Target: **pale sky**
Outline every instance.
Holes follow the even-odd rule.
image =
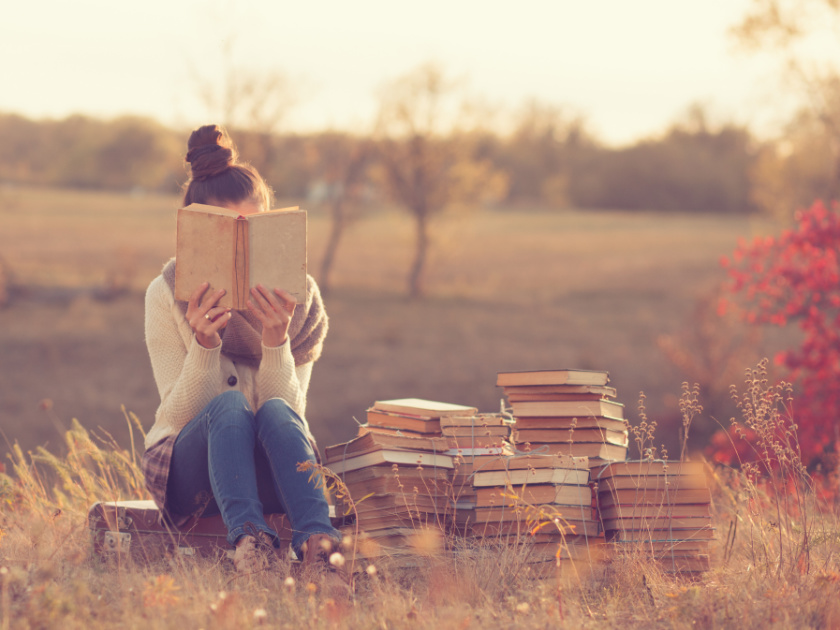
[[[208,122],[209,113],[197,95],[196,74],[206,79],[223,76],[225,43],[230,43],[234,65],[259,70],[281,69],[299,83],[300,98],[285,127],[303,131],[329,127],[363,129],[376,112],[376,90],[385,82],[427,61],[435,61],[454,76],[464,77],[470,92],[502,110],[512,110],[530,98],[567,107],[586,116],[591,130],[608,143],[623,144],[661,131],[695,101],[708,105],[716,116],[767,128],[779,120],[779,60],[768,54],[752,56],[736,51],[726,31],[745,13],[750,0],[426,0],[410,3],[393,0],[274,1],[120,0],[0,0],[0,110],[35,117],[62,117],[75,112],[110,117],[122,114],[149,115],[171,125],[190,127]]]

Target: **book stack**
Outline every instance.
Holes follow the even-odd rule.
[[[709,550],[714,531],[711,522],[710,505],[711,497],[703,463],[655,460],[612,463],[593,473],[593,480],[597,485],[597,501],[600,517],[607,541],[650,555],[660,563],[664,571],[678,573],[693,573],[709,570]]]
[[[512,418],[499,413],[478,413],[470,415],[453,416],[441,418],[441,431],[450,449],[447,453],[454,456],[454,468],[451,480],[451,497],[454,509],[450,521],[457,527],[461,529],[474,521],[475,495],[472,483],[472,474],[482,466],[484,462],[494,461],[501,455],[512,456],[513,452],[508,441],[510,437]]]
[[[561,455],[545,455],[533,454],[508,457],[498,457],[486,462],[473,475],[473,484],[476,500],[475,517],[469,532],[474,536],[486,539],[503,539],[507,544],[518,543],[528,545],[529,561],[537,564],[555,561],[559,548],[562,559],[579,557],[591,542],[598,542],[599,528],[589,484],[590,474],[587,458]]]
[[[441,419],[452,416],[460,416],[476,414],[478,410],[474,407],[414,398],[378,401],[367,411],[367,422],[360,427],[360,434],[370,432],[385,434],[398,434],[413,437],[438,437],[442,435],[441,428]]]
[[[599,371],[562,369],[546,371],[506,372],[498,374],[497,384],[503,388],[515,419],[513,439],[518,449],[589,458],[590,467],[599,467],[609,462],[626,460],[628,441],[627,423],[624,417],[624,406],[614,400],[616,393],[614,388],[607,386],[609,379],[607,372]]]
[[[448,438],[441,436],[441,419],[451,415],[474,415],[477,408],[420,399],[377,401],[368,412],[367,423],[359,427],[359,435],[348,442],[325,448],[324,464],[341,478],[354,502],[356,524],[365,534],[367,556],[387,553],[393,556],[407,553],[418,530],[428,527],[439,529],[452,509],[450,499],[454,452]],[[349,502],[339,498],[341,512],[349,510]]]

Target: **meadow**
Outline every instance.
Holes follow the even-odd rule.
[[[424,300],[406,299],[405,278],[413,251],[413,227],[407,216],[390,209],[372,209],[349,228],[339,249],[326,304],[331,320],[324,354],[314,368],[307,415],[319,444],[333,444],[351,437],[366,408],[378,399],[421,397],[473,405],[484,411],[498,411],[502,396],[494,381],[497,371],[570,367],[607,370],[632,420],[640,390],[646,393],[648,414],[660,420],[665,444],[676,446],[677,399],[682,381],[693,378],[676,367],[660,349],[663,338],[684,339],[683,351],[703,355],[709,350],[689,335],[709,321],[697,321],[698,306],[714,304],[714,287],[724,278],[718,259],[734,249],[737,239],[775,230],[774,224],[756,218],[685,214],[553,211],[536,208],[508,208],[441,217],[435,225]],[[0,191],[0,257],[13,278],[13,296],[0,313],[0,426],[6,439],[1,451],[17,440],[24,448],[57,444],[73,417],[92,429],[103,428],[124,443],[126,433],[122,405],[149,428],[158,400],[143,339],[143,290],[174,251],[174,197],[4,187]],[[310,209],[310,269],[317,279],[330,222],[324,209]],[[738,356],[724,356],[736,376],[771,351],[776,339],[767,338]],[[719,425],[708,417],[694,429],[700,440]],[[715,410],[724,424],[733,410]]]
[[[85,515],[94,500],[143,497],[137,466],[142,429],[151,425],[157,397],[143,341],[143,289],[173,251],[175,198],[12,188],[0,188],[0,255],[13,280],[9,303],[0,310],[0,427],[6,440],[5,475],[0,475],[0,628],[246,628],[251,627],[374,628],[652,627],[831,628],[840,625],[840,574],[837,563],[838,522],[811,494],[794,451],[782,449],[778,481],[787,491],[770,493],[747,474],[711,467],[715,536],[712,571],[694,578],[668,576],[638,553],[614,554],[572,566],[566,562],[543,578],[530,575],[523,562],[528,550],[482,546],[447,534],[409,570],[389,566],[387,559],[358,575],[352,596],[335,597],[291,575],[287,564],[270,573],[237,578],[227,564],[198,558],[169,558],[150,565],[103,561],[92,556]],[[404,216],[386,208],[370,212],[351,227],[339,252],[331,290],[325,299],[332,323],[324,355],[315,367],[307,416],[321,445],[351,438],[367,407],[377,399],[416,396],[472,404],[484,411],[497,411],[502,393],[495,386],[496,371],[558,367],[607,369],[634,425],[637,394],[646,392],[648,416],[657,420],[656,440],[678,454],[679,386],[686,377],[662,351],[663,335],[682,340],[709,322],[697,320],[698,305],[709,304],[722,277],[718,257],[731,252],[738,238],[775,231],[776,225],[755,218],[646,213],[586,212],[507,208],[439,219],[424,300],[407,300],[403,281],[412,253],[412,226]],[[330,224],[323,210],[313,208],[310,217],[310,264],[316,273]],[[767,338],[732,359],[741,374],[785,339]],[[718,424],[706,411],[692,421],[693,451]],[[121,406],[137,416],[133,441]],[[684,345],[685,353],[706,356],[708,348]]]

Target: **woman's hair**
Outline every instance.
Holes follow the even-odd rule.
[[[255,168],[248,164],[239,163],[237,153],[232,141],[224,129],[216,125],[205,125],[193,131],[188,141],[188,149],[185,160],[190,164],[191,179],[185,184],[184,206],[194,203],[214,205],[229,203],[236,204],[245,201],[253,201],[260,204],[265,212],[271,208],[271,191]]]

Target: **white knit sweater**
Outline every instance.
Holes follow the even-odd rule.
[[[148,287],[145,300],[145,337],[161,402],[156,413],[154,424],[147,434],[145,441],[146,448],[171,435],[176,434],[214,398],[223,392],[234,389],[243,393],[253,409],[257,411],[266,400],[282,397],[305,420],[306,396],[311,374],[312,362],[295,367],[289,341],[278,347],[262,347],[262,361],[257,369],[234,363],[221,354],[221,345],[208,350],[197,342],[189,324],[162,276],[157,276]]]

